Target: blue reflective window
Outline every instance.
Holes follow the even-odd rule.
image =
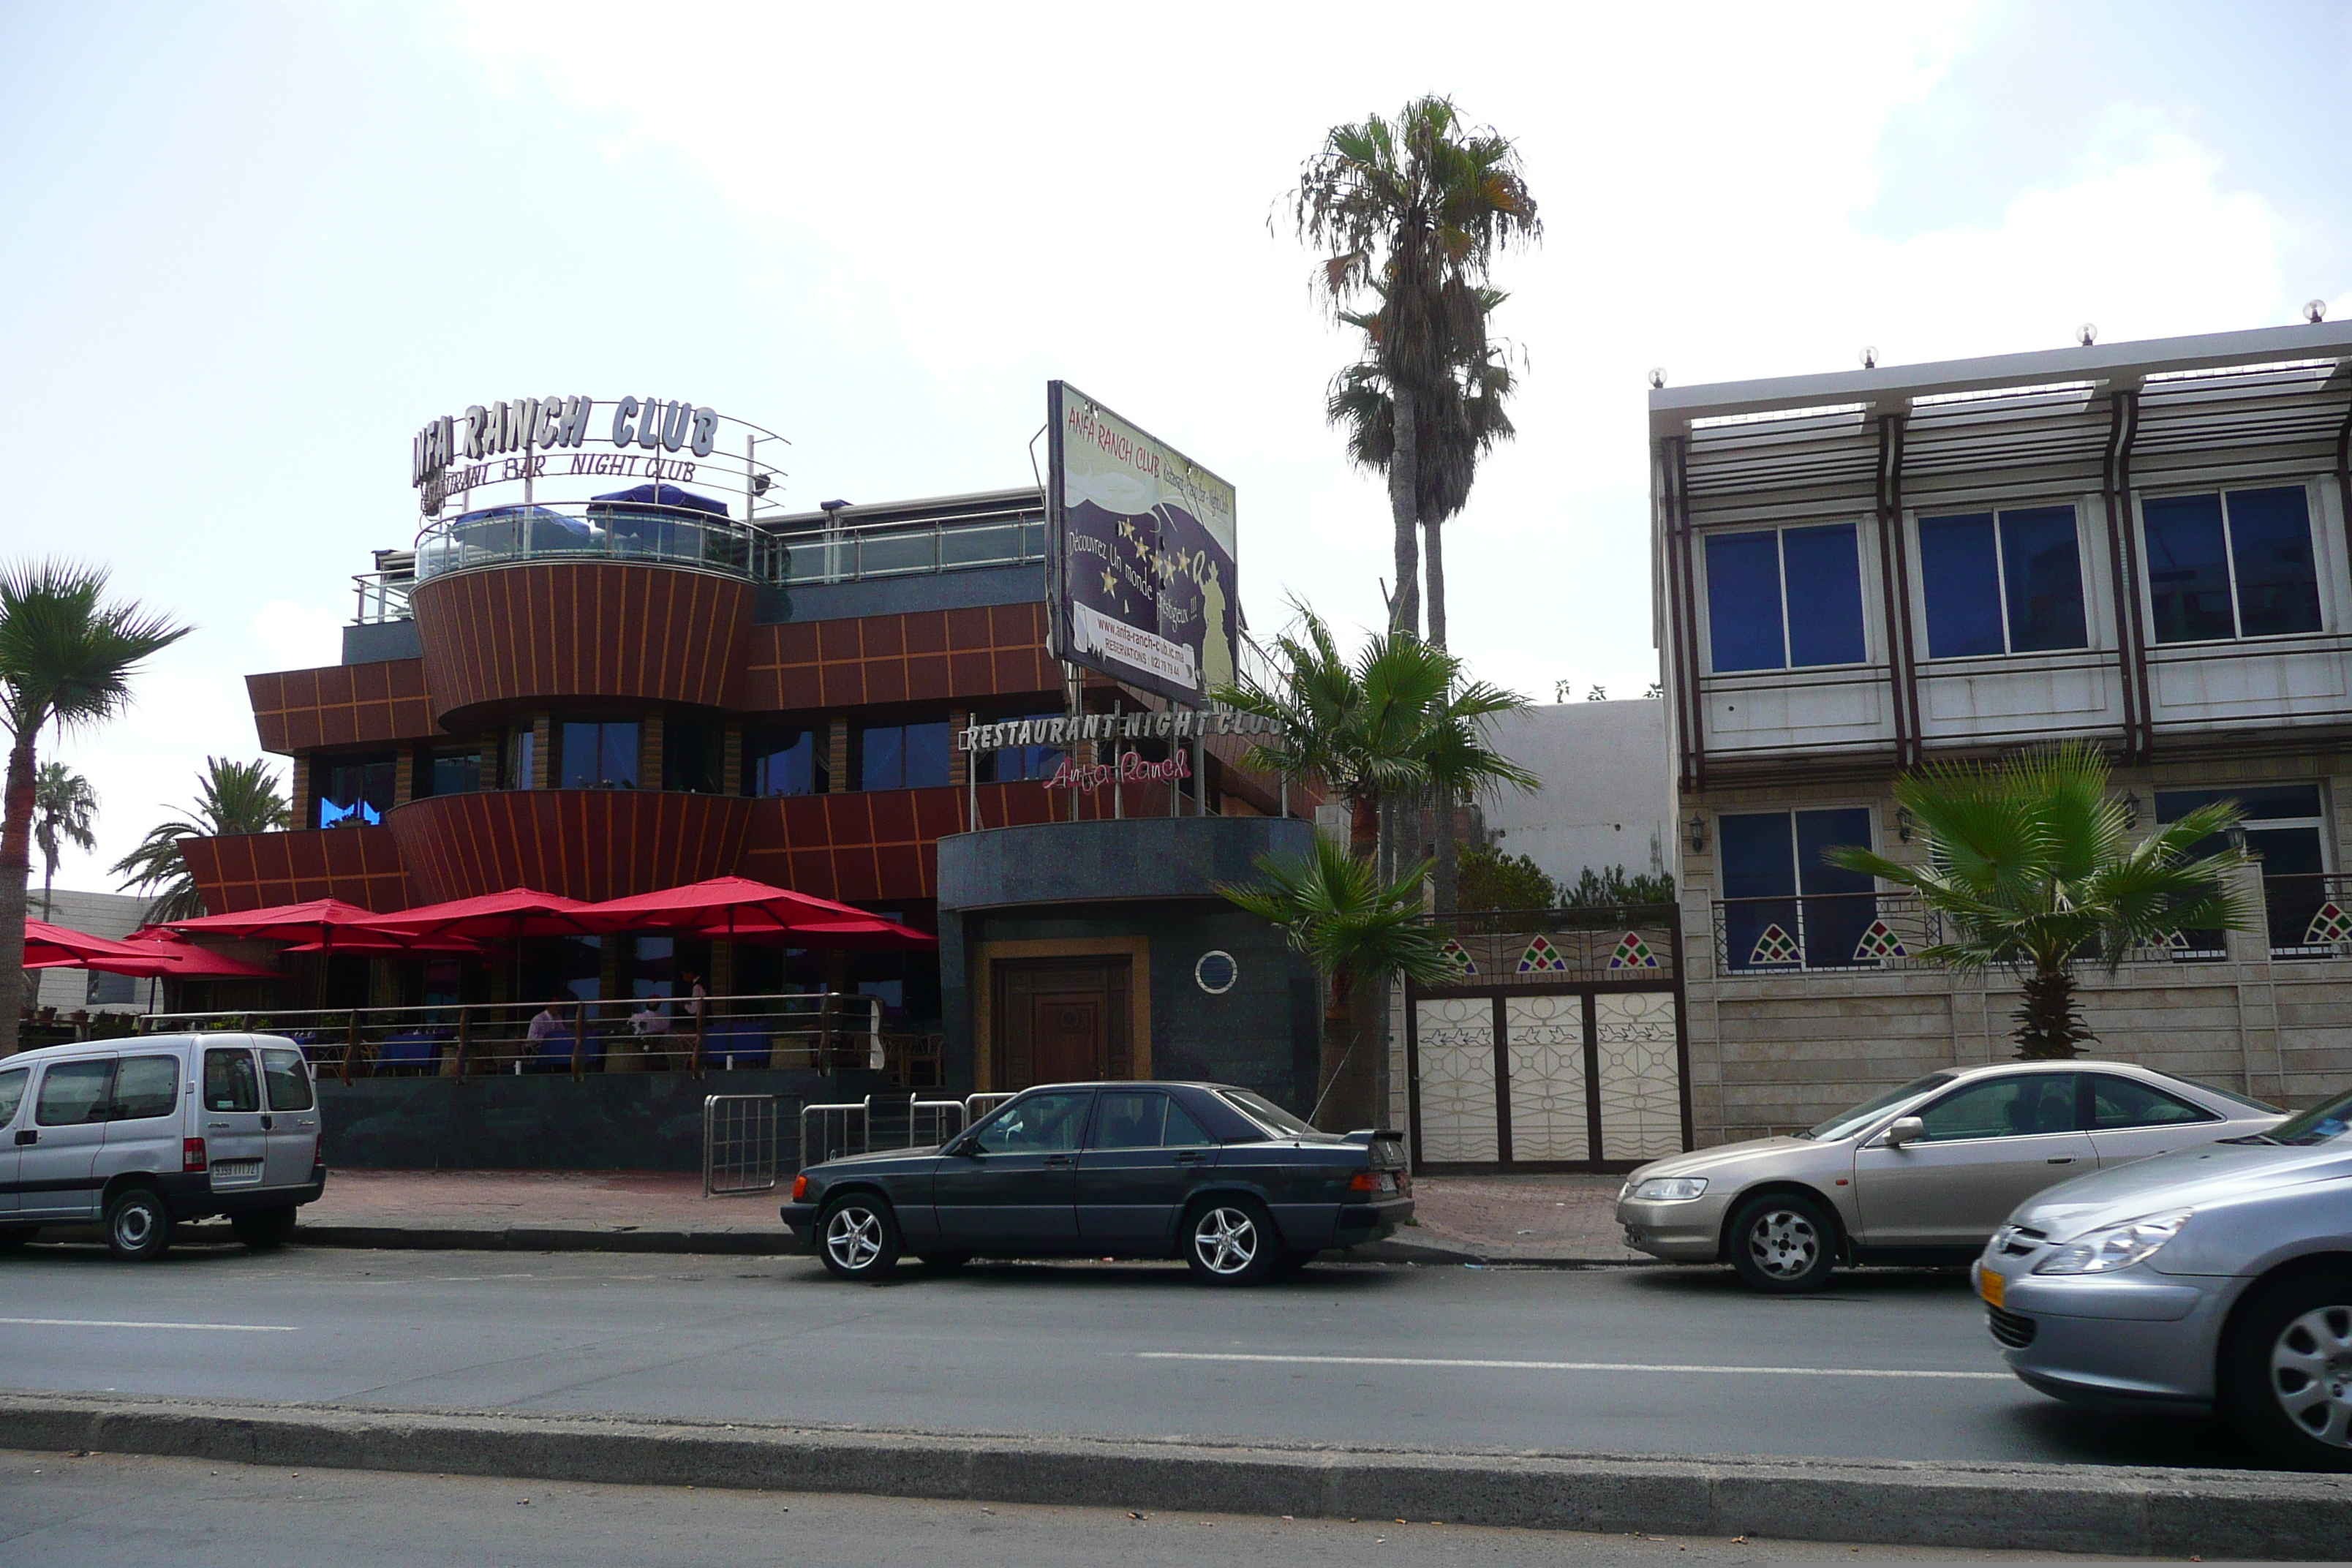
[[[1857,536],[1853,523],[1784,530],[1782,537],[1790,666],[1799,667],[1859,663],[1865,658]]]
[[[2322,626],[2306,493],[2301,487],[2229,492],[2226,500],[2241,637],[2315,632]]]
[[[1989,514],[1921,519],[1918,525],[1921,578],[1926,615],[1929,658],[1999,655],[2004,651],[1999,553],[1993,517]]]
[[[1788,662],[1782,613],[1779,535],[1774,531],[1709,535],[1706,542],[1712,670],[1718,673],[1783,668]]]
[[[854,768],[860,790],[878,790],[945,786],[949,780],[950,725],[943,721],[899,725],[867,726],[856,732]]]
[[[2154,637],[2158,643],[2223,639],[2234,637],[2227,545],[2220,497],[2210,495],[2151,499],[2143,502],[2143,525]]]
[[[316,765],[318,781],[317,826],[379,825],[394,802],[396,759],[388,753],[323,760]]]
[[[2081,648],[2088,644],[2075,515],[2071,506],[2001,512],[2000,520],[2000,547],[2011,652],[2026,652]]]
[[[1063,748],[1033,744],[976,753],[972,760],[978,783],[1000,783],[1052,778],[1066,757]],[[1049,712],[1013,714],[981,722],[1009,722],[1055,720],[1064,716],[1058,710]]]
[[[1732,970],[1868,967],[1879,961],[1864,947],[1864,938],[1879,917],[1873,878],[1830,865],[1822,857],[1830,847],[1870,845],[1870,812],[1865,806],[1825,810],[1726,815],[1718,818],[1724,955]]]
[[[1791,895],[1797,890],[1790,813],[1776,813],[1725,815],[1718,818],[1719,858],[1723,897],[1728,899],[1767,898]]]
[[[743,792],[756,797],[825,794],[830,772],[821,753],[821,742],[815,732],[803,727],[772,730],[756,730],[747,734]]]
[[[634,721],[565,721],[562,726],[559,755],[559,787],[569,789],[634,789],[638,787],[638,724]]]

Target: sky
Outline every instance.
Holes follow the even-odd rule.
[[[787,504],[898,500],[1027,483],[1048,379],[1067,378],[1238,486],[1244,611],[1263,634],[1305,602],[1352,633],[1381,620],[1390,548],[1385,497],[1321,417],[1327,384],[1355,348],[1322,314],[1282,199],[1328,128],[1434,91],[1517,141],[1546,226],[1540,247],[1500,259],[1501,328],[1524,355],[1515,442],[1495,455],[1445,538],[1452,642],[1474,672],[1549,701],[1559,683],[1629,698],[1653,681],[1643,395],[1653,367],[1678,384],[1847,368],[1871,344],[1883,364],[2066,345],[2086,321],[2106,341],[2290,323],[2315,297],[2352,310],[2352,5],[2308,4],[1717,6],[889,5],[534,3],[55,5],[0,0],[0,424],[17,437],[0,476],[0,561],[65,557],[110,568],[114,590],[197,628],[145,671],[126,720],[43,742],[100,793],[99,853],[67,855],[59,887],[111,889],[106,867],[193,795],[205,756],[258,756],[244,675],[335,661],[369,552],[414,540],[408,439],[431,416],[525,393],[685,397],[786,435]]]

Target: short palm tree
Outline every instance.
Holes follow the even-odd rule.
[[[5,816],[0,816],[0,1057],[15,1051],[26,984],[22,964],[33,820],[36,813],[38,734],[53,721],[65,731],[89,727],[120,715],[130,704],[131,680],[146,659],[184,636],[188,629],[130,603],[105,602],[108,574],[101,569],[50,562],[0,569],[0,719],[11,741],[5,777]]]
[[[65,847],[69,844],[88,854],[96,848],[93,825],[98,805],[95,792],[87,779],[55,760],[38,763],[36,780],[34,840],[43,857],[45,873],[41,919],[50,921],[54,878]]]
[[[1441,981],[1453,973],[1421,915],[1420,885],[1428,867],[1416,867],[1393,882],[1383,882],[1371,864],[1319,833],[1313,852],[1293,860],[1264,856],[1257,860],[1258,881],[1218,889],[1228,900],[1281,928],[1288,943],[1316,964],[1325,982],[1318,1091],[1311,1121],[1329,1108],[1333,1123],[1343,1126],[1377,1121],[1380,1107],[1377,1074],[1346,1073],[1365,1036],[1356,1000],[1398,973],[1426,983]]]
[[[148,894],[152,900],[146,915],[149,923],[196,917],[207,912],[178,844],[182,839],[285,830],[290,824],[290,809],[268,764],[260,759],[247,763],[208,756],[198,799],[185,817],[164,821],[151,829],[136,847],[112,867],[124,888]]]
[[[2080,961],[2104,956],[2111,973],[2132,950],[2166,942],[2183,931],[2250,928],[2252,910],[2230,879],[2246,859],[2235,847],[2199,858],[2198,848],[2239,820],[2234,802],[2202,806],[2134,843],[2126,808],[2111,795],[2107,760],[2095,745],[2071,742],[2024,749],[1996,763],[1935,763],[1896,782],[1894,792],[1926,840],[1918,864],[1901,864],[1856,847],[1830,849],[1831,862],[1913,889],[1951,925],[1952,939],[1922,951],[1920,958],[1967,971],[2000,965],[2019,975],[2024,990],[2012,1037],[2022,1059],[2061,1059],[2076,1057],[2092,1035],[2080,1012],[2074,970]]]

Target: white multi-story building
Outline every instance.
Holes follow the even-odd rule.
[[[2003,976],[1959,977],[1914,957],[1937,932],[1916,902],[1823,862],[1824,847],[1863,842],[1899,859],[1910,852],[1908,822],[1890,793],[1896,773],[1933,756],[1981,756],[2052,737],[2086,736],[2109,749],[2130,810],[2149,825],[2221,795],[2243,803],[2247,847],[2260,855],[2264,931],[2181,934],[2169,948],[2084,973],[2095,1050],[2300,1105],[2352,1078],[2352,902],[2342,881],[2352,711],[2352,325],[2322,324],[1653,392],[1655,608],[1676,762],[1689,1089],[1699,1142],[1807,1125],[1868,1090],[1945,1065],[2006,1058],[2015,993]]]

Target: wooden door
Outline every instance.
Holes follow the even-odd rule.
[[[1129,1040],[1129,960],[1124,955],[1104,959],[1008,961],[993,963],[995,1064],[999,1088],[1013,1091],[1040,1083],[1081,1082],[1126,1078],[1131,1071]]]

